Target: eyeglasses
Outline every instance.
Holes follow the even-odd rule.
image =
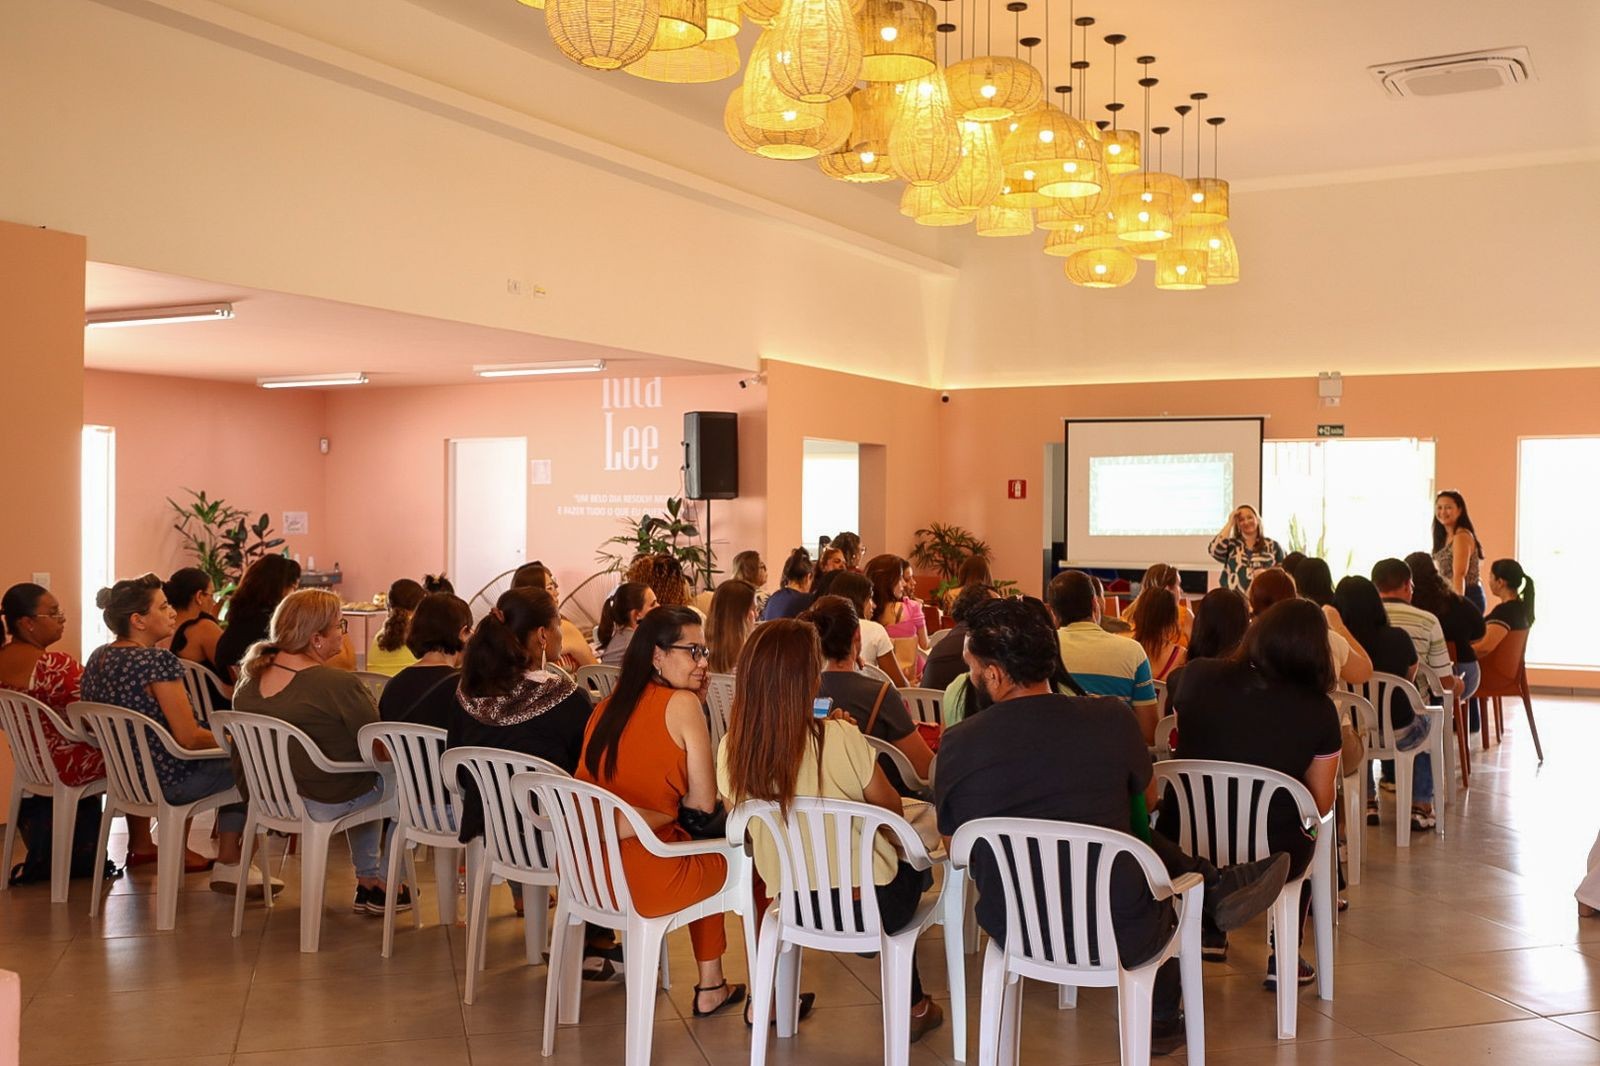
[[[691,644],[677,644],[667,645],[668,649],[683,650],[687,652],[695,662],[701,662],[709,659],[710,649],[706,644],[689,643]]]
[[[33,617],[36,619],[45,619],[63,622],[67,619],[64,614],[59,608],[53,611],[36,613]]]

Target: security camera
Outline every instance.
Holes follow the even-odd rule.
[[[747,389],[753,384],[765,384],[766,378],[764,373],[758,373],[751,376],[739,379],[738,384],[741,389]]]
[[[942,403],[948,404],[950,402],[951,398],[949,393],[941,393],[940,399]]]
[[[749,383],[748,379],[739,379],[738,384],[741,389],[746,389],[749,387]]]

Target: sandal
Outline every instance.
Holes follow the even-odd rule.
[[[1435,813],[1420,806],[1413,806],[1411,813],[1411,828],[1415,831],[1426,831],[1434,829],[1437,824]]]
[[[745,999],[746,986],[742,984],[729,985],[725,980],[714,986],[694,986],[695,999],[692,1005],[693,1017],[704,1018],[714,1016],[727,1007],[736,1005]],[[709,1010],[702,1011],[698,1004],[698,995],[703,992],[712,992],[719,989],[728,989],[727,995],[721,1002]]]
[[[808,1016],[814,1005],[816,997],[815,992],[802,992],[797,996],[798,1002],[797,1021],[804,1021]],[[753,1022],[750,1012],[750,1005],[747,1004],[744,1013],[744,1021],[747,1027],[753,1028]],[[776,1018],[775,1013],[768,1024],[776,1025]]]

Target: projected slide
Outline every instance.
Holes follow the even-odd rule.
[[[1235,504],[1234,483],[1234,455],[1230,452],[1180,454],[1093,456],[1089,458],[1088,529],[1089,536],[1211,536]]]

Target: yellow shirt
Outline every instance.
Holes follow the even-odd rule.
[[[386,651],[380,648],[375,637],[368,649],[365,670],[393,677],[403,669],[414,664],[418,661],[404,645],[393,651]]]
[[[807,743],[796,784],[796,796],[865,802],[864,793],[876,766],[875,753],[853,724],[830,720],[823,723],[822,763],[819,767],[815,745]],[[781,865],[776,843],[764,824],[752,822],[750,833],[755,867],[771,893],[779,885]],[[873,844],[873,882],[878,886],[894,879],[899,863],[898,853],[888,839],[880,833]],[[727,773],[726,736],[718,750],[717,769],[719,793],[735,806],[741,797],[732,796]],[[834,852],[829,848],[830,875],[836,874]],[[807,833],[803,845],[809,857],[811,844]]]

